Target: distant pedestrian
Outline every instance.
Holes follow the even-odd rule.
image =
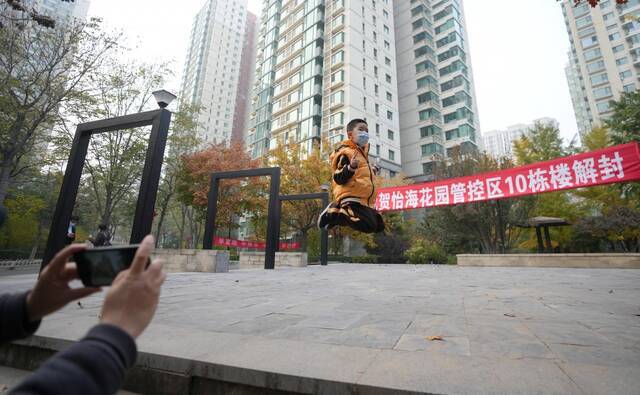
[[[75,241],[76,237],[76,230],[78,218],[77,216],[72,216],[71,219],[70,224],[69,222],[66,238],[66,245],[72,244]]]
[[[94,247],[98,247],[111,246],[111,236],[107,229],[109,227],[103,223],[98,226],[98,232],[95,238],[88,238],[92,243]]]

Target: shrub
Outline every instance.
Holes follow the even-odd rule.
[[[408,262],[412,264],[444,264],[448,263],[448,258],[446,252],[438,245],[432,242],[423,239],[419,239],[412,242],[412,246],[407,250],[405,254],[408,259]]]

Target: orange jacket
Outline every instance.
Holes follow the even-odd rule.
[[[375,187],[373,177],[373,172],[368,160],[369,144],[363,149],[358,146],[350,140],[344,140],[330,157],[332,169],[334,173],[332,184],[334,195],[338,204],[344,201],[355,201],[365,206],[371,207],[375,207]],[[359,164],[355,172],[351,172],[346,168],[348,164],[354,157],[359,160]]]

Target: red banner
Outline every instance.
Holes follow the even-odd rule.
[[[588,187],[607,184],[640,180],[640,145],[636,142],[600,150],[490,173],[486,173],[434,182],[397,187],[381,188],[378,192],[376,200],[376,209],[381,212],[453,205],[523,196],[570,189]]]
[[[262,249],[266,249],[266,242],[258,242],[239,240],[227,238],[218,237],[214,237],[214,246],[232,247],[245,248]],[[300,248],[300,243],[294,242],[290,243],[280,242],[280,250],[294,250]]]

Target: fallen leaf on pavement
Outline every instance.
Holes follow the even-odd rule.
[[[425,338],[430,341],[444,341],[444,338],[441,336],[429,336]]]

